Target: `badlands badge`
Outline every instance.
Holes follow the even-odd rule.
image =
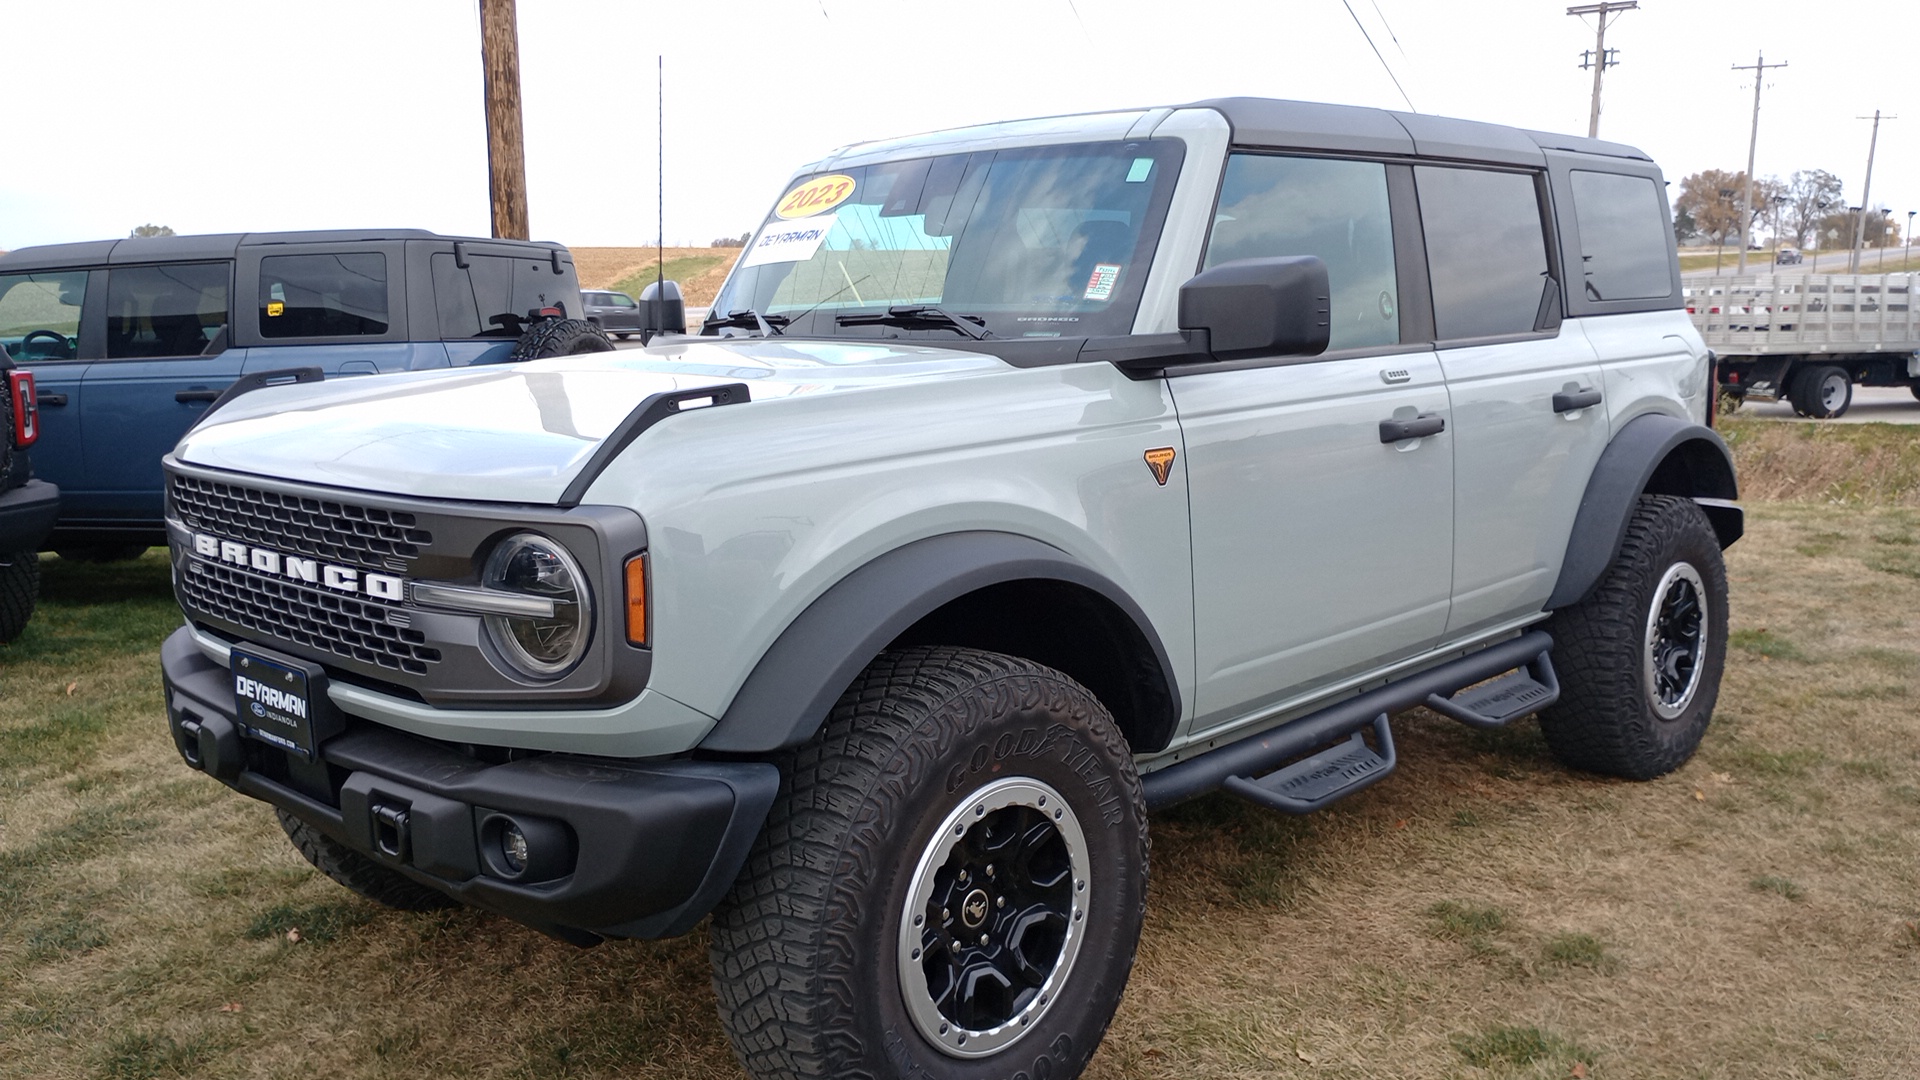
[[[1149,466],[1159,486],[1165,486],[1169,479],[1171,466],[1176,456],[1174,447],[1161,447],[1147,450],[1144,454],[1144,459]]]

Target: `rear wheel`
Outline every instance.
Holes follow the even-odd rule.
[[[301,855],[325,875],[363,897],[390,908],[407,911],[428,911],[457,907],[457,902],[437,891],[421,885],[324,835],[303,821],[283,810],[275,810],[279,823]]]
[[[1555,641],[1553,657],[1563,692],[1557,704],[1539,714],[1542,731],[1555,756],[1570,767],[1633,779],[1649,779],[1671,771],[1689,760],[1703,737],[1715,704],[1727,646],[1727,580],[1719,542],[1704,514],[1689,498],[1641,495],[1616,560],[1585,599],[1556,613],[1547,626]]]
[[[1841,417],[1851,405],[1852,381],[1846,370],[1836,366],[1824,365],[1804,372],[1795,383],[1794,395],[1796,411],[1811,418],[1828,419]]]
[[[149,549],[148,545],[129,543],[64,544],[53,550],[62,560],[96,563],[112,563],[130,561],[140,558]]]
[[[1013,657],[965,649],[916,648],[882,656],[846,691],[820,735],[792,755],[779,799],[732,893],[713,915],[711,955],[722,1020],[743,1063],[755,1078],[935,1076],[982,1080],[1022,1075],[1068,1080],[1081,1072],[1112,1018],[1130,971],[1144,913],[1147,871],[1146,814],[1131,756],[1108,712],[1083,688],[1059,672]]]

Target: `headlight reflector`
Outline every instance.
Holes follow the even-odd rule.
[[[510,536],[494,547],[482,574],[484,588],[551,600],[555,608],[551,616],[486,615],[486,625],[494,643],[519,672],[535,678],[554,678],[574,666],[585,653],[592,631],[592,603],[585,576],[563,546],[538,534],[523,532]]]

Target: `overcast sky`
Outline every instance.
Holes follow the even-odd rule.
[[[1160,0],[701,0],[674,4],[619,0],[518,0],[532,234],[579,246],[648,243],[656,236],[655,55],[665,55],[666,241],[698,244],[755,227],[793,168],[843,143],[978,122],[1247,94],[1402,108],[1407,106],[1354,19],[1357,15],[1418,112],[1585,133],[1591,77],[1576,66],[1593,28],[1547,0]],[[6,42],[7,151],[0,158],[0,248],[121,236],[146,221],[188,232],[405,226],[484,236],[490,231],[476,0],[0,0],[0,42]],[[1843,177],[1849,203],[1860,199],[1874,109],[1903,117],[1882,125],[1871,200],[1897,212],[1920,210],[1920,81],[1912,64],[1920,4],[1895,0],[1747,0],[1731,6],[1692,0],[1645,0],[1608,30],[1621,64],[1607,72],[1601,135],[1647,149],[1673,181],[1702,168],[1744,169],[1754,83],[1731,65],[1788,61],[1765,81],[1757,171],[1761,176],[1822,167]]]

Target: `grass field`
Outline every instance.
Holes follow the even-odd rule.
[[[637,298],[647,285],[656,281],[661,263],[661,253],[652,248],[573,248],[577,272],[583,288],[621,290]],[[680,282],[686,303],[691,306],[708,306],[741,252],[741,248],[666,248],[664,254],[665,278]]]
[[[1670,777],[1640,785],[1571,774],[1552,763],[1531,721],[1503,733],[1472,732],[1417,711],[1398,719],[1402,773],[1319,816],[1290,820],[1217,796],[1155,815],[1150,917],[1128,996],[1090,1075],[1107,1080],[1273,1077],[1779,1078],[1911,1076],[1920,1058],[1920,649],[1920,453],[1910,429],[1753,424],[1728,425],[1752,492],[1784,501],[1750,503],[1749,536],[1731,551],[1733,646],[1716,720],[1696,761]],[[262,807],[184,768],[166,738],[156,668],[158,640],[178,621],[159,552],[127,566],[46,563],[46,605],[20,642],[0,650],[0,1078],[738,1077],[708,995],[704,936],[578,950],[478,912],[400,915],[364,903],[307,868]],[[1873,480],[1844,478],[1859,461]]]

